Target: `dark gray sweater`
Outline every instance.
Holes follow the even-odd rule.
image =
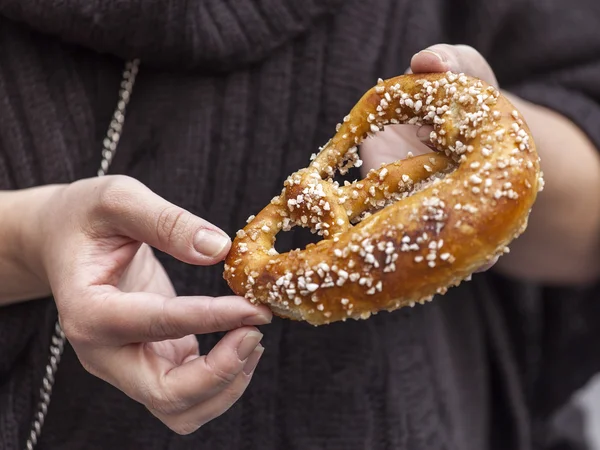
[[[143,63],[112,172],[134,176],[164,197],[232,233],[278,192],[286,175],[305,165],[310,155],[332,135],[335,125],[377,78],[402,74],[414,53],[439,41],[474,45],[492,64],[503,88],[567,115],[600,145],[600,3],[596,0],[505,0],[491,3],[479,0],[142,0],[0,0],[0,189],[12,189],[94,176],[100,157],[101,144],[116,102],[123,60],[138,56]],[[266,352],[246,394],[230,411],[189,437],[175,435],[131,399],[83,370],[71,348],[66,349],[39,449],[372,450],[530,450],[538,426],[544,436],[544,419],[600,365],[593,350],[593,324],[599,308],[579,291],[549,291],[485,274],[425,306],[376,316],[372,319],[317,328],[278,319],[264,328]],[[0,309],[0,449],[22,449],[38,396],[56,311],[50,298]],[[220,266],[207,268],[192,267],[159,255],[180,294],[228,294]],[[284,245],[303,245],[303,235],[288,233]],[[202,351],[214,345],[219,336],[199,336]],[[554,365],[550,359],[571,360],[577,349],[575,363]]]

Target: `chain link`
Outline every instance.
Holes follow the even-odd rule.
[[[115,155],[122,132],[124,124],[126,109],[132,94],[133,88],[139,68],[140,61],[136,59],[127,62],[123,71],[119,94],[119,100],[108,129],[106,136],[103,142],[102,159],[96,175],[100,177],[106,175]],[[58,320],[55,324],[53,335],[51,340],[49,360],[46,367],[40,390],[40,398],[34,416],[26,446],[26,450],[33,450],[39,439],[44,422],[46,418],[51,399],[52,392],[58,367],[66,344],[66,338]]]

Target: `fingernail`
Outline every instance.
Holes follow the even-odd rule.
[[[423,50],[416,54],[419,55],[425,55],[423,54],[431,55],[437,59],[441,62],[445,62],[445,60],[443,56],[438,53],[435,52],[430,50]]]
[[[239,360],[243,361],[247,359],[257,347],[263,336],[263,334],[259,332],[253,331],[249,331],[245,336],[240,343],[237,348],[237,352]]]
[[[264,314],[258,313],[247,317],[242,320],[242,324],[245,325],[253,326],[264,325],[271,323],[272,319],[272,318]]]
[[[244,374],[248,376],[252,374],[256,367],[264,352],[264,347],[261,345],[259,345],[248,358],[242,370],[243,370]]]
[[[230,243],[230,239],[226,236],[218,232],[208,229],[201,229],[196,234],[194,240],[194,247],[196,251],[204,255],[211,257],[219,255],[223,250]]]

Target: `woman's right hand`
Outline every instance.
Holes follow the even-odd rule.
[[[135,180],[121,176],[107,176],[101,178],[87,179],[56,188],[39,212],[38,223],[43,224],[40,234],[28,240],[38,248],[28,250],[30,267],[43,279],[47,279],[55,298],[63,331],[87,371],[111,384],[145,406],[176,433],[187,434],[222,414],[238,400],[248,385],[263,350],[259,343],[262,336],[254,326],[269,323],[272,317],[268,308],[254,306],[241,297],[177,297],[164,270],[148,246],[154,247],[186,263],[197,265],[210,265],[221,261],[229,250],[230,240],[224,233],[211,224],[166,201]],[[229,331],[208,354],[200,356],[195,334]]]

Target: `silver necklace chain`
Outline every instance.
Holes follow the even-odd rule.
[[[127,62],[123,71],[119,94],[119,100],[108,129],[106,136],[103,141],[102,158],[100,166],[97,172],[98,177],[106,175],[115,155],[122,132],[124,124],[126,109],[131,97],[139,67],[140,61],[136,59]],[[51,340],[49,361],[46,366],[40,390],[40,398],[36,408],[26,446],[26,450],[33,450],[37,443],[47,414],[57,371],[66,343],[66,338],[57,319],[55,325],[53,335]]]

